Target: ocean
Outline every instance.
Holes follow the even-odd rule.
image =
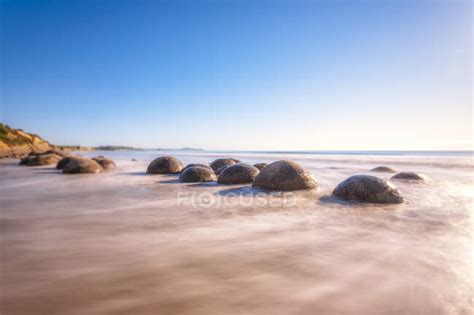
[[[0,302],[2,314],[327,314],[473,314],[473,245],[474,163],[472,151],[454,152],[402,151],[318,152],[158,151],[135,151],[79,152],[86,156],[106,155],[117,163],[118,169],[114,172],[86,175],[64,175],[53,167],[20,167],[17,160],[0,160],[1,290]],[[160,155],[172,155],[184,163],[209,163],[220,157],[233,157],[250,164],[288,159],[298,162],[312,173],[319,185],[315,191],[261,194],[248,185],[188,184],[178,183],[176,175],[145,175],[148,163]],[[391,167],[399,171],[415,171],[430,177],[427,183],[419,183],[391,180],[405,198],[405,203],[396,205],[359,204],[343,202],[330,195],[337,183],[354,174],[370,174],[389,180],[392,174],[369,172],[373,168],[382,165]]]

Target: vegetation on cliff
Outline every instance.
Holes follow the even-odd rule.
[[[12,128],[5,124],[0,123],[0,157],[10,157],[21,156],[27,154],[32,151],[44,151],[54,148],[49,143],[37,135],[25,132],[21,129],[16,129]]]
[[[15,129],[11,128],[7,125],[0,123],[0,141],[8,145],[17,145],[32,144],[35,138],[42,139],[37,135],[24,132],[22,129]]]

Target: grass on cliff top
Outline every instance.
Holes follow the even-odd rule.
[[[19,145],[31,143],[32,141],[19,134],[17,130],[11,128],[7,125],[2,123],[0,123],[0,141],[1,141],[8,145]],[[12,135],[15,137],[10,137],[7,135]]]

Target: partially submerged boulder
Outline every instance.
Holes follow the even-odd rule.
[[[114,161],[103,156],[98,156],[91,159],[99,163],[105,171],[113,170],[116,169],[116,165]]]
[[[413,181],[427,181],[429,180],[428,177],[422,174],[417,173],[413,172],[401,172],[396,174],[390,179],[395,179]]]
[[[392,184],[378,177],[367,175],[355,175],[348,178],[342,182],[334,189],[333,194],[336,196],[345,200],[373,203],[394,204],[404,203],[404,199],[396,187]]]
[[[182,182],[188,182],[186,183],[195,182],[203,182],[216,181],[216,174],[215,176],[213,169],[208,166],[203,167],[203,166],[196,165],[194,166],[188,166],[180,173],[179,177],[179,181]]]
[[[70,156],[62,158],[58,163],[57,162],[56,168],[61,170],[64,169],[69,162],[74,159],[78,159],[81,157]]]
[[[21,161],[20,164],[28,166],[42,166],[46,165],[57,164],[59,160],[61,160],[62,157],[56,154],[50,153],[52,154],[42,154],[34,156],[29,156],[24,160]]]
[[[393,169],[389,167],[385,166],[381,166],[374,168],[369,171],[376,172],[380,172],[391,173],[395,173],[397,172]]]
[[[74,174],[95,173],[99,173],[103,171],[103,169],[101,165],[97,162],[91,159],[82,157],[78,157],[70,160],[67,164],[63,169],[63,173],[66,174]]]
[[[220,170],[222,171],[222,167],[223,167],[235,164],[240,162],[240,160],[231,158],[219,158],[221,159],[217,159],[210,164],[210,167],[218,174],[217,172]]]
[[[295,162],[287,160],[281,160],[270,164],[261,171],[257,176],[253,185],[253,187],[271,190],[291,191],[304,189],[308,190],[317,188],[318,184],[311,174],[307,171],[299,164]]]
[[[157,158],[150,163],[147,169],[147,173],[150,174],[174,174],[179,173],[183,169],[183,165],[180,161],[173,157],[169,156],[163,156],[158,158]]]
[[[262,170],[267,166],[269,165],[266,163],[259,163],[252,165],[257,168],[257,170],[258,168],[260,172]]]
[[[192,163],[194,164],[189,164],[184,167],[181,171],[182,174],[185,170],[186,170],[191,167],[197,167],[197,166],[209,169],[210,171],[214,172],[212,168],[208,165],[199,163]]]
[[[259,172],[259,170],[254,166],[242,163],[238,163],[226,167],[221,171],[218,177],[218,183],[223,184],[237,184],[252,183],[255,179]]]

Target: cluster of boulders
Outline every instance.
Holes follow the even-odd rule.
[[[57,150],[49,150],[44,152],[32,152],[20,161],[19,165],[33,166],[56,165],[56,169],[61,170],[65,174],[97,173],[113,170],[116,168],[116,164],[112,160],[102,156],[98,156],[91,159],[89,158],[69,155],[63,151]]]
[[[100,163],[96,160],[83,157],[65,157],[63,162],[64,163],[58,163],[57,169],[62,169],[63,174],[82,174],[95,173],[99,173],[104,171],[104,169]],[[108,160],[112,163],[114,161]]]
[[[43,152],[34,152],[36,151],[31,152],[25,157],[20,160],[20,165],[33,166],[38,166],[49,165],[58,163],[61,159],[67,155],[65,152],[58,150],[48,150]]]
[[[103,156],[98,156],[90,159],[90,158],[75,156],[67,156],[58,162],[56,169],[61,170],[65,174],[81,174],[100,173],[104,171],[110,171],[115,169],[116,165],[114,161]]]
[[[389,167],[384,166],[380,166],[370,170],[374,172],[396,173],[396,174],[391,177],[390,179],[397,180],[404,180],[418,182],[425,182],[429,181],[428,177],[422,174],[417,173],[413,172],[399,172],[397,173],[397,171]]]
[[[250,184],[257,189],[283,191],[310,190],[318,188],[318,184],[312,175],[299,164],[289,160],[281,160],[269,164],[259,163],[252,165],[244,163],[239,160],[231,158],[224,158],[218,159],[209,164],[190,164],[185,166],[176,158],[169,156],[162,156],[152,161],[147,168],[147,174],[179,174],[179,181],[185,183],[208,182],[215,182],[226,185],[243,184]],[[344,200],[361,202],[395,204],[404,202],[404,198],[396,187],[391,183],[378,177],[367,175],[354,175],[341,182],[333,191],[333,195]],[[72,156],[58,150],[49,150],[44,152],[33,152],[20,161],[20,165],[37,166],[55,164],[57,169],[65,174],[98,173],[115,169],[116,165],[113,161],[103,156],[88,158],[77,156]],[[397,173],[389,179],[421,182],[425,182],[429,179],[424,175],[412,172],[396,172],[392,167],[380,166],[370,170],[374,172]]]
[[[253,187],[266,190],[290,191],[301,190],[311,190],[317,188],[318,184],[310,172],[306,171],[301,165],[293,161],[285,160],[277,161],[270,164],[260,163],[253,165],[243,163],[237,159],[229,158],[217,159],[208,165],[202,164],[189,164],[185,168],[179,160],[170,156],[164,156],[156,159],[149,164],[147,174],[179,174],[179,181],[183,183],[216,181],[220,184],[245,184],[252,183]],[[404,202],[404,198],[396,187],[391,183],[378,177],[367,175],[356,175],[348,178],[339,184],[333,191],[333,195],[344,200],[361,202],[395,204]],[[426,181],[427,177],[420,174],[409,172],[403,172],[395,174],[391,179]],[[376,172],[397,173],[393,169],[385,166],[381,166],[370,170]]]

